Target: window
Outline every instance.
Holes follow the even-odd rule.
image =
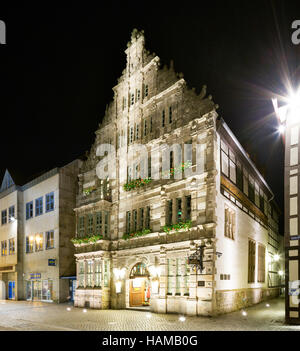
[[[168,202],[168,215],[167,224],[170,225],[172,224],[173,220],[172,221],[173,213],[173,202],[174,201],[170,200]]]
[[[35,216],[38,216],[42,214],[43,212],[43,198],[41,197],[35,200]]]
[[[172,123],[172,108],[170,105],[169,110],[169,123]]]
[[[255,281],[255,262],[256,250],[256,246],[255,241],[251,240],[249,240],[248,245],[248,283],[254,283]]]
[[[139,228],[142,229],[143,229],[144,225],[144,208],[140,208],[140,223]]]
[[[153,124],[152,119],[152,115],[150,118],[150,133],[152,133]]]
[[[191,195],[189,195],[185,197],[186,203],[186,216],[185,216],[186,218],[184,219],[189,220],[191,220]]]
[[[131,105],[135,104],[134,103],[134,95],[132,92],[131,97]]]
[[[15,206],[11,206],[10,208],[9,206],[9,222],[12,222],[13,219],[14,221],[15,217]]]
[[[258,244],[258,279],[257,281],[261,283],[265,282],[265,246]]]
[[[133,210],[133,231],[136,232],[137,230],[137,210]]]
[[[46,194],[46,212],[49,212],[54,210],[54,192],[50,192],[52,193]]]
[[[150,179],[151,175],[151,156],[149,156],[148,159],[148,176]]]
[[[42,251],[43,249],[43,234],[36,234],[35,239],[35,249],[36,253],[38,251]]]
[[[79,280],[78,285],[80,287],[84,287],[84,273],[85,271],[84,266],[85,262],[84,261],[80,261],[79,264],[79,268],[78,279],[79,277],[78,282]]]
[[[106,210],[104,213],[104,237],[106,238],[108,237],[109,229],[109,214]]]
[[[165,110],[163,110],[162,113],[162,127],[166,126],[165,125]]]
[[[224,232],[225,236],[231,239],[234,239],[235,233],[235,211],[227,207],[225,207],[225,228]]]
[[[147,206],[146,213],[146,229],[150,229],[150,206]]]
[[[52,229],[51,231],[47,231],[46,234],[46,249],[50,249],[54,248],[54,232]]]
[[[147,121],[148,120],[144,119],[144,136],[148,135],[147,134]]]
[[[102,273],[102,262],[99,260],[95,260],[94,264],[95,272],[95,277],[94,286],[97,287],[101,287]]]
[[[167,283],[167,293],[168,295],[172,295],[172,276],[173,278],[172,273],[172,261],[171,259],[167,259],[167,278],[168,276]]]
[[[93,215],[91,214],[89,214],[87,218],[87,233],[88,235],[92,235],[93,233]]]
[[[92,287],[93,281],[93,261],[91,260],[89,261],[87,261],[87,287]]]
[[[180,295],[180,261],[177,257],[176,260],[176,289],[175,291],[176,295]]]
[[[254,180],[249,174],[248,194],[250,195],[248,195],[249,199],[253,202],[255,202],[255,195],[254,184]]]
[[[182,202],[181,198],[177,198],[179,199],[176,199],[177,205],[177,223],[181,222],[182,220]]]
[[[238,188],[242,191],[243,191],[243,179],[242,166],[240,162],[238,161],[237,160],[236,175],[236,184]]]
[[[31,253],[33,252],[34,244],[34,238],[33,236],[29,236],[29,238],[27,235],[26,240],[26,253]]]
[[[139,124],[136,124],[136,139],[139,139]]]
[[[102,233],[102,212],[97,212],[96,215],[96,225],[95,232],[96,230],[96,235],[101,235]]]
[[[148,85],[145,85],[145,89],[144,94],[146,98],[148,95]]]
[[[6,256],[7,254],[7,241],[5,240],[1,242],[1,256]]]
[[[78,231],[79,237],[83,237],[85,233],[85,218],[84,216],[80,216],[79,219],[79,226]]]
[[[7,209],[6,209],[1,212],[2,216],[1,215],[2,218],[2,222],[1,220],[2,225],[6,224],[7,222]]]
[[[26,220],[27,220],[33,217],[33,202],[31,201],[32,202],[28,202],[26,205]]]
[[[174,152],[172,151],[170,151],[170,157],[169,155],[170,161],[170,175],[172,179],[174,176],[174,171],[173,173],[174,165]]]
[[[243,192],[246,193],[244,194],[248,196],[248,174],[247,170],[243,167]]]
[[[109,280],[110,276],[109,271],[109,262],[106,258],[104,261],[104,287],[108,287],[109,285]]]
[[[15,254],[15,239],[9,239],[9,255],[11,255]]]
[[[140,91],[138,88],[136,96],[137,101],[141,100],[140,99]]]
[[[128,211],[126,213],[126,233],[130,233],[131,225],[131,213],[132,212]]]
[[[134,142],[133,141],[133,133],[134,135],[133,131],[133,127],[130,127],[130,143]]]
[[[223,140],[221,140],[221,169],[223,174],[227,177],[235,184],[236,184],[236,159],[235,154],[231,151]]]

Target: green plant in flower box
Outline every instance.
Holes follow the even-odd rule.
[[[122,239],[127,240],[132,238],[135,237],[143,236],[148,234],[152,231],[149,229],[143,229],[140,231],[128,233],[125,233],[122,238]]]
[[[150,178],[142,178],[144,179],[138,178],[140,179],[135,179],[123,185],[123,189],[126,191],[130,191],[136,188],[144,186],[151,182],[153,180]]]
[[[191,226],[191,221],[189,220],[185,222],[180,222],[176,224],[169,225],[165,225],[163,228],[163,230],[167,233],[168,233],[173,230],[178,231],[181,229],[186,229],[186,230],[190,228]]]
[[[80,238],[72,238],[71,241],[73,244],[90,243],[94,243],[98,241],[103,239],[103,236],[101,235],[95,235],[91,236],[87,236]]]

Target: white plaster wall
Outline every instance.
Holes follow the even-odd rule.
[[[52,177],[47,179],[23,192],[23,209],[22,213],[24,222],[24,236],[23,241],[24,256],[23,267],[25,280],[29,279],[29,273],[41,273],[41,280],[48,279],[53,279],[53,285],[54,299],[57,299],[59,295],[59,217],[59,175],[57,174]],[[43,251],[30,253],[25,253],[26,247],[26,236],[34,235],[40,233],[44,233],[44,247]],[[54,230],[54,249],[45,250],[45,231]],[[53,191],[54,193],[54,211],[47,213],[45,211],[46,206],[45,199],[45,195]],[[35,199],[40,197],[43,197],[43,214],[39,216],[35,217]],[[32,201],[33,201],[33,218],[26,220],[26,203]],[[57,259],[55,267],[48,266],[48,259]]]
[[[16,255],[9,255],[5,257],[0,256],[0,265],[13,265],[17,264],[17,236],[18,220],[14,221],[15,222],[8,223],[8,217],[9,213],[8,210],[11,206],[15,205],[15,218],[17,218],[17,190],[0,199],[0,242],[4,240],[8,240],[15,237],[15,245]],[[7,209],[7,223],[1,226],[1,211]],[[9,246],[7,246],[7,250],[9,250]]]
[[[217,271],[216,278],[216,290],[226,290],[252,288],[263,287],[267,287],[267,260],[268,238],[268,231],[261,225],[224,196],[220,192],[220,139],[218,134],[218,139],[217,168],[218,172],[217,179],[217,206],[216,211],[217,221],[216,236],[217,240],[216,245],[216,251],[222,253],[222,256],[216,259],[216,267]],[[256,241],[256,264],[255,281],[257,281],[257,243],[263,244],[266,249],[266,272],[265,283],[248,283],[248,239],[252,239]],[[225,204],[236,212],[236,226],[235,239],[233,240],[224,236],[225,211]],[[230,280],[220,280],[220,274],[230,274]]]
[[[0,300],[5,300],[6,298],[6,290],[4,281],[1,281],[0,279]]]

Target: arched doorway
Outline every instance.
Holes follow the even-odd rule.
[[[1,281],[0,279],[0,300],[5,300],[6,298],[6,290],[4,281]]]
[[[150,276],[145,263],[139,262],[133,266],[130,272],[129,279],[130,279],[129,284],[129,301],[130,307],[135,307],[150,306],[150,283],[149,276]]]

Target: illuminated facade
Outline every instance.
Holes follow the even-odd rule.
[[[0,269],[1,299],[38,301],[59,302],[70,300],[70,280],[75,279],[74,248],[70,240],[75,227],[75,221],[73,209],[75,204],[78,170],[80,161],[76,160],[66,166],[54,169],[36,178],[23,186],[17,186],[7,171],[4,177],[0,194],[0,207],[1,213],[0,240],[1,249],[0,258]]]
[[[104,309],[109,308],[148,308],[155,312],[166,313],[175,312],[193,315],[210,315],[232,311],[278,295],[281,282],[278,273],[282,264],[281,240],[278,231],[278,212],[272,191],[223,120],[218,117],[215,105],[210,96],[206,97],[206,86],[198,94],[187,86],[182,74],[176,74],[172,64],[161,68],[159,58],[146,50],[143,32],[134,30],[126,51],[128,64],[114,89],[114,101],[108,106],[103,120],[96,132],[96,139],[86,160],[81,167],[76,208],[76,233],[73,241],[76,249],[77,285],[75,296],[75,306]],[[103,176],[110,166],[116,173],[112,175]],[[101,145],[107,145],[101,152]],[[274,259],[281,255],[281,260]]]

